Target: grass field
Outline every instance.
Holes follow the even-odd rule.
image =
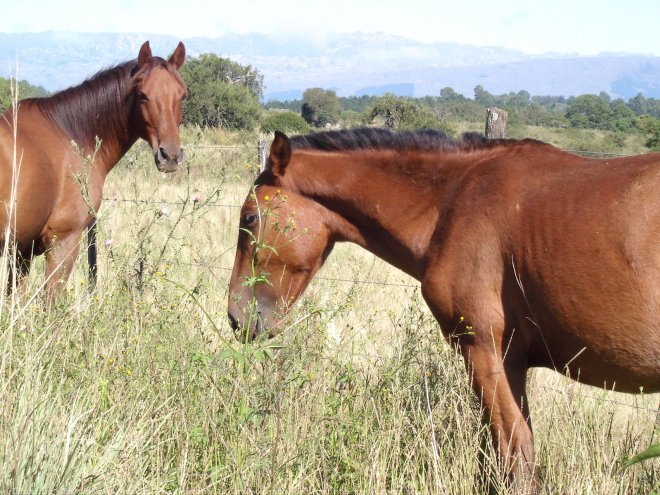
[[[99,285],[93,293],[88,290],[84,257],[79,260],[64,297],[51,312],[43,311],[39,288],[44,276],[40,260],[32,270],[29,293],[22,299],[5,299],[0,306],[0,493],[29,494],[258,494],[474,494],[486,472],[497,478],[497,466],[489,447],[478,460],[483,430],[461,361],[446,345],[413,280],[353,245],[339,246],[295,310],[300,322],[277,339],[245,346],[235,341],[226,320],[227,288],[237,232],[238,209],[249,189],[256,160],[256,136],[183,132],[183,141],[189,143],[187,165],[175,175],[160,176],[142,145],[133,149],[108,179],[99,225]],[[622,472],[621,461],[657,441],[660,430],[657,396],[624,395],[575,384],[548,370],[531,372],[530,397],[543,490],[547,494],[647,494],[660,486],[660,466],[653,460]],[[192,145],[228,145],[234,148],[204,148]]]

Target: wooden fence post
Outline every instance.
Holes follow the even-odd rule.
[[[264,171],[266,166],[266,161],[267,157],[266,152],[266,141],[261,139],[257,142],[258,146],[258,153],[259,169],[260,173]]]
[[[498,108],[492,107],[487,109],[487,117],[486,121],[485,134],[488,139],[502,139],[506,137],[506,125],[508,114],[507,112]]]

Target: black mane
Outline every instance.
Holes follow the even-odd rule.
[[[430,130],[400,131],[396,132],[380,128],[360,128],[347,130],[321,132],[295,136],[290,139],[292,149],[328,151],[379,150],[385,149],[399,151],[411,150],[424,151],[432,151],[469,150],[489,147],[501,141],[495,140],[489,140],[483,135],[476,133],[466,133],[457,139],[442,131]]]

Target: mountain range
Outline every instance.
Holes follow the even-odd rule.
[[[453,43],[424,43],[384,33],[354,33],[307,40],[299,35],[229,34],[219,37],[192,37],[184,40],[189,57],[204,53],[215,53],[245,65],[250,64],[265,76],[265,100],[299,98],[307,87],[333,88],[340,96],[378,95],[387,92],[408,96],[438,95],[441,88],[448,86],[471,98],[476,85],[480,85],[490,93],[499,94],[525,90],[534,95],[573,95],[606,92],[613,97],[629,98],[641,93],[647,97],[660,97],[660,57],[646,54],[604,53],[596,56],[582,57],[576,54],[547,53],[533,55],[502,47],[482,47]],[[142,42],[149,40],[154,53],[167,56],[180,40],[175,36],[140,33],[79,33],[50,31],[37,33],[0,33],[0,76],[14,76],[53,91],[74,85],[103,68],[136,57]]]

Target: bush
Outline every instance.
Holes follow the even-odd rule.
[[[296,113],[288,111],[275,111],[273,112],[267,112],[262,116],[260,126],[262,131],[265,132],[271,133],[277,130],[289,134],[305,134],[309,132],[310,128],[302,117]]]

